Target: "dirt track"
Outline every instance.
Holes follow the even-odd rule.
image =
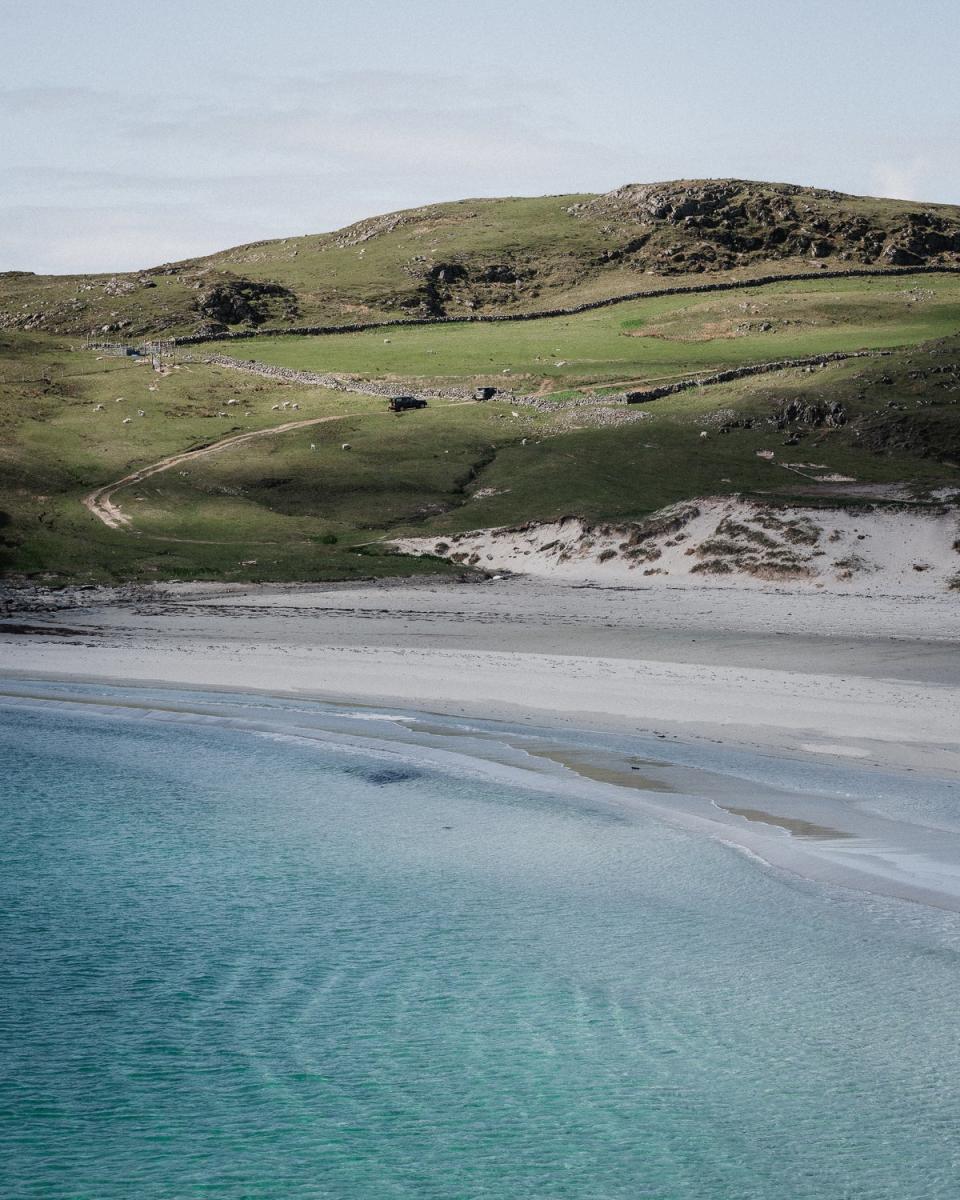
[[[141,482],[150,477],[186,462],[210,455],[226,448],[243,444],[257,439],[311,426],[343,419],[344,413],[324,417],[304,419],[228,437],[207,446],[173,455],[138,470],[112,483],[102,486],[82,498],[83,505],[107,527],[119,530],[132,531],[132,520],[112,500],[113,494],[120,489]]]
[[[353,418],[393,415],[387,410],[380,412],[347,412],[321,417],[303,419],[227,437],[209,445],[173,455],[135,471],[112,483],[101,486],[82,498],[82,505],[109,528],[133,533],[132,519],[113,502],[112,497],[118,490],[141,482],[146,479],[183,463],[214,454],[224,449],[244,444],[258,439],[344,419],[348,416]],[[473,401],[459,401],[442,407],[456,407],[474,403]],[[189,539],[166,538],[173,541],[188,541]]]

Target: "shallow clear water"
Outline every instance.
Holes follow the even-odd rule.
[[[789,881],[724,847],[637,816],[461,772],[458,776],[364,753],[235,730],[0,706],[0,1197],[97,1198],[499,1198],[816,1200],[955,1197],[960,1184],[959,925],[954,915]]]

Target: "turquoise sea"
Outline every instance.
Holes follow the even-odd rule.
[[[310,1200],[566,1200],[933,1200],[960,1195],[960,918],[950,912],[803,881],[632,808],[503,770],[499,775],[407,745],[399,754],[204,721],[152,719],[86,706],[0,701],[0,1198]]]

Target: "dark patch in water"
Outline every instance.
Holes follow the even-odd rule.
[[[369,772],[362,772],[362,778],[367,782],[380,786],[406,782],[420,778],[423,773],[414,769],[402,768],[386,768]]]

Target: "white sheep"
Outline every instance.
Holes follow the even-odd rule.
[[[145,410],[141,409],[138,409],[137,412],[139,417],[145,417]]]
[[[122,424],[126,425],[127,424],[132,423],[132,418],[126,417],[128,418],[123,418],[122,423]]]
[[[340,446],[342,451],[348,451],[352,449],[351,443],[344,443]]]
[[[699,435],[701,439],[707,439],[709,435],[707,431],[703,430],[702,432],[701,430]]]

